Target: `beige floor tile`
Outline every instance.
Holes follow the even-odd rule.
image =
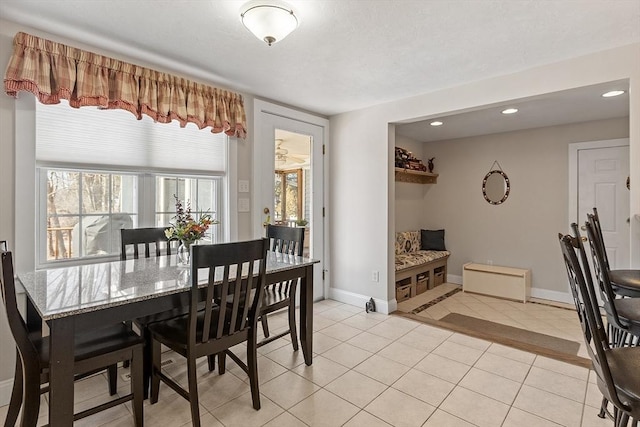
[[[525,380],[524,384],[541,389],[573,400],[580,403],[585,402],[585,397],[587,382],[586,380],[581,380],[534,366],[533,366],[529,372]]]
[[[532,353],[527,352],[500,344],[494,343],[487,349],[487,353],[493,354],[531,365],[534,362],[536,355]]]
[[[77,404],[85,400],[88,400],[109,392],[107,377],[101,373],[100,373],[75,382],[74,387],[74,404]],[[118,374],[118,382],[119,386],[122,381]]]
[[[485,350],[479,350],[456,343],[452,342],[450,338],[435,349],[431,354],[434,354],[472,366],[481,356]]]
[[[313,327],[314,332],[323,330],[324,329],[330,326],[335,324],[336,322],[335,320],[322,316],[322,314],[315,314],[314,312]]]
[[[523,363],[504,357],[489,353],[484,353],[476,363],[474,367],[493,373],[518,382],[523,382],[530,368],[530,364]]]
[[[223,424],[212,415],[209,413],[205,413],[207,414],[201,415],[200,420],[202,426],[211,427],[224,427]],[[188,427],[192,426],[192,422],[189,422],[184,424],[180,427]]]
[[[171,426],[180,426],[191,421],[190,403],[176,393],[166,385],[161,384],[160,397],[158,403],[152,405],[148,400],[145,401],[144,408],[144,417],[145,425],[152,426],[156,425]],[[207,413],[207,409],[200,405],[200,410],[201,414]]]
[[[491,344],[491,342],[459,333],[455,333],[450,338],[449,336],[448,341],[463,345],[466,347],[470,347],[478,350],[485,351]]]
[[[533,365],[538,367],[556,372],[582,380],[587,380],[589,371],[587,368],[582,367],[562,362],[556,360],[541,356],[537,356],[535,360]]]
[[[598,387],[596,383],[587,382],[587,388],[585,400],[585,404],[592,407],[596,408],[600,408],[603,396]]]
[[[435,409],[434,407],[398,390],[389,388],[379,396],[365,408],[366,411],[394,426],[422,426]]]
[[[422,351],[426,353],[430,353],[443,342],[446,340],[446,337],[424,335],[416,329],[409,332],[398,339],[397,342],[407,345]]]
[[[289,409],[293,406],[319,389],[319,386],[304,378],[292,372],[288,371],[260,386],[260,393],[285,409]]]
[[[464,376],[470,368],[470,366],[435,354],[428,354],[423,360],[416,364],[414,368],[442,379],[449,382],[457,384]]]
[[[574,401],[527,385],[523,385],[514,402],[513,406],[517,408],[562,425],[566,427],[576,427],[580,425],[582,415],[583,405]]]
[[[368,332],[393,340],[397,339],[409,332],[412,328],[408,328],[406,325],[393,322],[387,320],[376,325],[369,329]]]
[[[599,409],[593,408],[589,406],[585,406],[583,410],[582,420],[581,427],[612,427],[612,421],[607,418],[602,418],[598,417]]]
[[[266,427],[306,427],[307,425],[289,413],[285,412],[280,415],[263,426]]]
[[[337,322],[342,321],[354,315],[355,314],[341,307],[337,307],[322,312],[322,316]]]
[[[345,424],[344,423],[344,427],[390,427],[390,425],[378,418],[365,411],[361,411],[357,414]]]
[[[321,354],[338,345],[342,342],[341,341],[332,337],[321,332],[315,332],[313,335],[313,351],[318,354]]]
[[[409,371],[393,384],[392,387],[436,407],[442,402],[455,387],[455,384],[446,381],[415,369]]]
[[[426,356],[429,353],[396,341],[381,349],[377,354],[384,357],[407,366],[412,367]]]
[[[500,427],[509,410],[509,406],[496,400],[487,397],[461,387],[456,387],[439,407],[441,409],[480,427]]]
[[[354,337],[347,341],[350,344],[373,353],[377,352],[388,345],[393,341],[390,339],[382,337],[372,334],[368,332],[363,332],[358,335]]]
[[[321,389],[298,404],[289,410],[290,413],[310,426],[339,426],[345,423],[359,412],[359,409],[354,405],[323,389]]]
[[[373,355],[362,363],[358,365],[354,368],[355,371],[365,375],[387,385],[391,385],[407,372],[411,368],[378,355]]]
[[[474,427],[474,425],[467,422],[455,416],[441,410],[437,409],[430,417],[427,421],[422,427]]]
[[[341,343],[341,344],[323,353],[323,356],[340,364],[349,368],[353,368],[360,363],[370,357],[373,353],[362,349],[347,343]]]
[[[362,332],[360,329],[346,325],[341,322],[340,323],[332,325],[322,330],[322,333],[330,336],[341,341],[347,341]]]
[[[553,422],[524,411],[514,407],[512,407],[509,412],[502,427],[556,427],[561,426]]]
[[[446,329],[441,328],[429,325],[421,324],[411,332],[415,332],[426,336],[440,338],[444,341],[455,333]]]
[[[511,405],[517,394],[520,388],[521,383],[513,381],[498,375],[476,368],[472,368],[459,383],[458,385],[506,404]]]
[[[331,392],[357,406],[362,409],[389,387],[388,386],[360,373],[351,370],[336,379],[324,388]]]
[[[261,406],[260,410],[255,410],[252,405],[251,393],[246,393],[241,396],[216,409],[211,411],[212,415],[222,423],[226,427],[245,427],[262,426],[284,412],[282,408],[277,405],[263,395],[260,397]]]
[[[354,327],[361,330],[367,330],[385,320],[386,315],[382,315],[375,313],[366,313],[350,317],[341,322],[341,324],[349,326]]]
[[[300,365],[293,369],[294,372],[322,387],[334,380],[348,371],[348,368],[342,365],[321,356],[318,356],[313,358],[313,363],[310,367],[304,364]]]
[[[203,374],[198,376],[198,392],[200,404],[210,411],[234,399],[250,390],[248,383],[239,378],[228,370],[225,374],[221,375],[214,373]],[[187,381],[186,372],[178,378],[173,377],[178,381],[187,389]],[[160,397],[165,393],[172,393],[172,390],[166,385],[161,382]]]
[[[269,353],[264,356],[283,366],[288,369],[291,369],[301,364],[305,363],[303,353],[301,348],[297,351],[293,351],[292,347],[282,347],[276,350]]]
[[[120,417],[129,416],[133,421],[133,415],[127,408],[125,404],[121,404],[83,419],[74,422],[74,426],[83,427],[90,427],[103,425],[113,419],[122,418]],[[90,398],[74,405],[74,414],[91,408],[109,401],[114,400],[120,396],[112,396],[111,397],[108,392],[101,395]]]

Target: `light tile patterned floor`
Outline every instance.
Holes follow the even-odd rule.
[[[414,426],[437,427],[479,426],[483,427],[588,426],[610,426],[612,422],[596,417],[601,399],[592,373],[586,369],[520,351],[489,342],[471,338],[399,317],[366,312],[360,308],[328,300],[315,304],[314,362],[311,367],[304,365],[300,352],[294,353],[288,340],[279,340],[260,349],[259,362],[262,410],[252,410],[247,377],[229,360],[227,374],[208,373],[205,359],[200,363],[199,381],[201,421],[204,426],[368,426]],[[145,422],[147,426],[178,427],[191,425],[189,404],[166,386],[161,385],[160,400],[155,406],[145,402]],[[83,408],[106,396],[106,377],[101,374],[76,383],[76,409]],[[83,426],[133,426],[129,404],[90,417],[75,424]],[[179,356],[164,353],[175,361],[165,369],[169,375],[181,382],[185,382],[185,364]],[[283,315],[277,315],[269,322],[273,331],[282,328],[287,320]],[[43,397],[41,424],[46,423],[46,401]],[[119,389],[124,393],[129,385],[119,378]],[[6,415],[7,406],[0,408],[0,420]]]
[[[430,319],[439,320],[451,313],[457,313],[486,320],[561,338],[580,343],[579,356],[588,358],[580,324],[576,313],[572,306],[566,304],[545,302],[546,303],[526,303],[506,300],[470,293],[459,292],[421,311],[417,315]],[[408,312],[455,289],[459,289],[459,285],[447,283],[398,304],[398,309],[404,312]]]

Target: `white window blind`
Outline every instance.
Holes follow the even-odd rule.
[[[36,104],[36,159],[40,162],[58,162],[133,167],[147,169],[169,169],[185,171],[200,171],[224,173],[226,169],[226,143],[228,138],[224,133],[212,134],[209,128],[199,130],[194,124],[189,124],[184,128],[180,128],[179,123],[160,124],[145,116],[139,121],[129,112],[122,110],[100,110],[94,107],[72,108],[64,101],[56,105]]]

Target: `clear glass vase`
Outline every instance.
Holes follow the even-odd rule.
[[[177,255],[178,266],[190,266],[190,246],[194,243],[190,241],[185,241],[181,240],[178,248]]]

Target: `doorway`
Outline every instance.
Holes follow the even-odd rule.
[[[325,139],[328,126],[328,120],[262,101],[255,101],[253,222],[254,237],[263,237],[266,223],[305,228],[305,256],[321,261],[314,265],[314,300],[320,300],[328,296],[328,275],[325,204],[324,190],[325,186]]]
[[[608,257],[612,269],[620,269],[629,268],[630,260],[630,225],[629,221],[630,205],[630,194],[626,184],[630,173],[629,154],[629,139],[617,139],[613,140],[598,141],[570,144],[569,148],[570,170],[569,180],[570,184],[569,193],[570,198],[569,215],[569,223],[575,222],[581,225],[581,234],[585,234],[584,225],[587,213],[592,213],[595,206],[598,210],[598,215],[601,221],[604,240]]]

